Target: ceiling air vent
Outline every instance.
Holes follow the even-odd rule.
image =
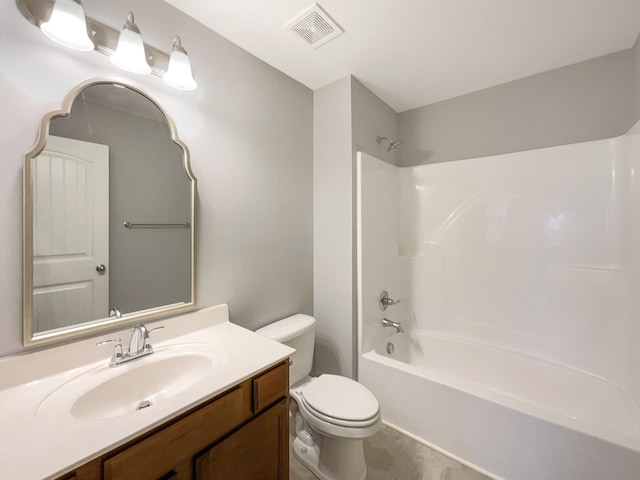
[[[340,35],[343,31],[326,13],[318,4],[314,4],[283,27],[290,29],[299,36],[312,47],[317,48]]]

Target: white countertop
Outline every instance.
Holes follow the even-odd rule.
[[[220,348],[225,354],[224,363],[213,369],[213,373],[186,390],[143,410],[114,418],[98,420],[79,420],[69,415],[44,416],[38,414],[38,408],[45,397],[66,383],[82,374],[108,364],[113,350],[112,346],[97,348],[95,343],[110,338],[122,338],[125,345],[129,335],[129,329],[44,350],[0,359],[0,469],[2,477],[14,480],[37,480],[56,477],[99,456],[180,414],[290,356],[295,350],[229,322],[227,305],[222,305],[150,323],[149,327],[165,325],[164,329],[154,332],[150,342],[158,351],[167,345],[197,343],[207,343]],[[128,365],[153,359],[153,355],[135,360]],[[115,368],[128,368],[124,365]]]

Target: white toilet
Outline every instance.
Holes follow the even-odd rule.
[[[362,440],[377,432],[381,426],[381,414],[379,404],[375,396],[362,385],[352,379],[336,375],[324,374],[316,378],[310,377],[315,341],[315,319],[309,315],[297,314],[261,328],[255,332],[297,349],[291,358],[290,375],[290,389],[292,412],[296,419],[294,450],[295,456],[321,480],[365,480],[366,473]]]

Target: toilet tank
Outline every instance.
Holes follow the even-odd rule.
[[[290,376],[290,385],[296,384],[306,376],[310,374],[312,366],[315,341],[315,319],[309,315],[301,314],[296,314],[270,324],[257,330],[256,333],[263,335],[286,345],[297,350],[291,355]]]

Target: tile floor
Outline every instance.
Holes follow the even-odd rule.
[[[489,480],[489,478],[410,438],[384,425],[380,432],[365,441],[364,447],[366,464],[368,471],[367,480]],[[315,476],[310,473],[295,457],[290,450],[290,480],[316,480]]]

